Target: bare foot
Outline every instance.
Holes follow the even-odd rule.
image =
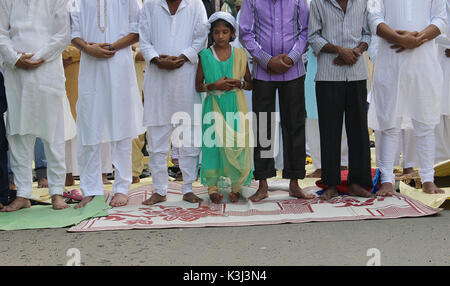
[[[232,203],[234,203],[238,202],[241,196],[242,195],[238,192],[230,192],[229,194],[229,198]]]
[[[183,196],[183,200],[191,203],[198,203],[203,201],[203,199],[202,199],[197,196],[192,192],[190,192],[188,193]]]
[[[306,178],[321,178],[322,172],[323,171],[319,168],[320,169],[317,169],[312,173],[306,176]]]
[[[3,204],[1,202],[0,204],[0,209],[4,208],[3,207]]]
[[[381,196],[393,196],[394,194],[394,188],[392,183],[383,183],[380,188],[376,193],[376,195]]]
[[[161,202],[165,202],[167,200],[166,196],[162,196],[157,193],[154,193],[149,199],[143,202],[144,205],[153,205]]]
[[[45,178],[42,178],[38,179],[38,188],[48,188],[48,182],[47,178],[43,177]]]
[[[54,210],[60,210],[64,209],[69,208],[69,206],[65,201],[63,197],[64,196],[58,195],[53,195],[51,199],[52,199],[52,205]]]
[[[113,183],[107,179],[107,174],[102,174],[102,178],[104,186],[105,185],[110,185]]]
[[[223,194],[215,193],[213,193],[209,195],[211,201],[215,204],[219,204],[221,203],[223,198]]]
[[[253,202],[258,202],[265,199],[269,197],[268,192],[268,187],[267,180],[260,180],[258,190],[250,197],[248,198]]]
[[[75,181],[73,176],[72,173],[67,173],[66,176],[65,185],[66,187],[70,186],[74,186],[75,185]]]
[[[339,194],[338,190],[335,185],[334,187],[327,188],[323,194],[319,197],[323,200],[329,200],[335,197],[339,196]]]
[[[436,186],[433,182],[424,182],[422,186],[423,192],[429,194],[445,194],[445,191]]]
[[[115,207],[121,207],[127,205],[128,201],[128,196],[124,194],[118,193],[116,193],[113,197],[113,198],[110,203],[110,206]]]
[[[312,194],[308,194],[303,191],[298,184],[298,180],[295,179],[290,181],[289,194],[292,197],[294,197],[302,199],[312,199],[316,197]]]
[[[140,183],[140,177],[136,176],[138,177],[133,176],[132,179],[132,184],[135,184]]]
[[[93,200],[94,196],[86,196],[88,197],[83,197],[83,198],[74,208],[76,209],[85,207],[89,202]]]
[[[3,212],[12,212],[25,208],[29,208],[31,207],[31,203],[28,199],[20,197],[17,197],[12,203],[7,206],[3,207],[0,211]]]
[[[357,184],[351,184],[349,188],[349,192],[348,195],[351,196],[364,197],[366,198],[373,197],[373,195],[365,189],[359,185]]]

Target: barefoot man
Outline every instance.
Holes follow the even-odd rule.
[[[172,135],[176,128],[185,128],[192,134],[185,134],[188,138],[184,138],[182,146],[174,146],[179,149],[179,165],[183,175],[184,184],[182,188],[183,200],[193,203],[201,201],[192,191],[192,183],[197,180],[199,147],[195,147],[193,140],[194,104],[200,104],[200,98],[197,94],[195,88],[196,69],[198,62],[198,54],[206,45],[208,32],[206,11],[201,0],[148,0],[144,5],[140,18],[140,47],[147,64],[144,82],[144,125],[148,127],[149,145],[149,166],[152,172],[154,193],[144,204],[149,205],[165,201],[168,185],[167,159]],[[172,121],[175,115],[185,114],[190,117],[190,122],[182,122],[183,127],[177,122],[173,126]],[[171,141],[175,145],[175,140]]]
[[[394,192],[393,185],[394,177],[393,170],[395,158],[395,153],[401,134],[401,129],[413,129],[416,140],[416,150],[419,160],[419,172],[423,185],[423,191],[430,194],[443,193],[434,183],[435,133],[434,129],[440,120],[440,105],[443,87],[443,73],[439,63],[438,50],[434,39],[447,29],[446,0],[423,0],[419,1],[399,0],[369,0],[368,5],[370,30],[379,36],[377,60],[374,73],[372,106],[377,110],[376,117],[380,136],[377,145],[377,149],[380,153],[378,162],[382,175],[381,181],[382,186],[377,195],[391,196]]]
[[[132,179],[132,168],[131,161],[132,139],[143,133],[142,121],[143,111],[134,65],[131,45],[138,41],[138,21],[142,0],[106,1],[78,0],[73,2],[71,7],[72,33],[72,44],[79,48],[82,53],[80,64],[77,110],[78,144],[78,160],[80,175],[80,186],[83,193],[83,199],[77,207],[83,207],[92,200],[94,196],[104,195],[102,176],[102,143],[110,142],[112,163],[115,167],[115,181],[113,186],[114,196],[109,205],[116,207],[127,205],[128,193]]]
[[[4,207],[2,211],[9,212],[30,207],[30,198],[32,194],[32,161],[35,141],[38,136],[42,140],[47,160],[49,192],[52,197],[53,208],[58,210],[68,208],[62,196],[64,190],[65,172],[65,140],[75,137],[75,123],[69,115],[70,111],[65,91],[65,82],[62,58],[62,53],[70,39],[70,23],[67,7],[67,0],[44,0],[38,1],[16,0],[5,0],[0,2],[0,56],[4,61],[4,72],[6,93],[8,105],[8,113],[6,127],[10,150],[11,168],[14,174],[14,181],[18,188],[17,197],[9,206]]]
[[[309,42],[318,56],[318,69],[316,77],[316,91],[320,133],[322,176],[322,182],[328,186],[321,198],[326,200],[338,196],[337,186],[341,183],[341,147],[342,123],[345,114],[345,125],[347,133],[349,157],[349,195],[368,197],[372,195],[364,189],[372,185],[370,151],[367,118],[367,73],[364,58],[360,56],[368,49],[371,37],[367,20],[367,0],[347,0],[325,1],[312,0],[309,25]]]
[[[290,179],[290,196],[309,199],[315,196],[306,194],[298,185],[298,179],[304,179],[306,173],[305,168],[306,155],[305,146],[305,104],[304,89],[305,69],[302,59],[307,43],[309,10],[306,0],[244,0],[241,10],[239,35],[241,42],[251,55],[255,62],[253,66],[253,94],[252,107],[257,119],[257,145],[254,150],[254,178],[259,181],[259,187],[256,193],[249,198],[255,203],[268,197],[268,188],[267,179],[276,176],[273,149],[275,137],[272,133],[274,129],[275,118],[271,113],[275,113],[276,92],[278,89],[283,142],[284,165],[283,178]]]

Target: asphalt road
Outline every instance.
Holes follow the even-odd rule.
[[[379,253],[379,262],[383,265],[450,265],[450,210],[444,210],[440,214],[429,217],[388,220],[380,220],[292,224],[238,227],[118,231],[87,233],[67,233],[66,229],[14,231],[0,232],[0,265],[65,265],[75,257],[66,252],[73,247],[79,250],[81,265],[162,265],[201,266],[242,265],[260,266],[273,265],[350,265],[363,266],[374,257],[372,253]],[[449,209],[448,202],[444,208]]]

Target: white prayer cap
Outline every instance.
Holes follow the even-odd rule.
[[[235,30],[236,28],[236,21],[234,17],[234,16],[227,12],[219,11],[220,12],[215,12],[215,13],[211,15],[208,21],[211,28],[211,24],[218,20],[223,20],[227,22],[232,25]]]

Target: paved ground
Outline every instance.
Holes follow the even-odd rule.
[[[67,233],[65,229],[0,232],[0,265],[66,265],[68,261],[67,250],[71,248],[79,248],[82,265],[275,265],[365,265],[372,258],[367,256],[368,249],[377,248],[381,253],[381,265],[450,265],[450,210],[445,210],[436,216],[410,219],[382,220],[346,222],[328,222],[245,227],[182,229],[117,231],[90,233]],[[444,208],[449,209],[448,202]]]

